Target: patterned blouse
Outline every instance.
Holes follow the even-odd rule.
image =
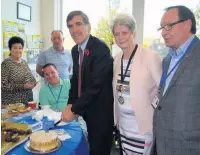
[[[27,104],[28,101],[32,101],[33,99],[33,94],[31,89],[24,89],[24,84],[30,82],[36,82],[36,81],[29,68],[28,65],[25,60],[22,60],[21,63],[18,63],[13,61],[9,58],[8,58],[4,60],[1,65],[1,90],[2,104],[4,105],[8,104],[21,103]]]

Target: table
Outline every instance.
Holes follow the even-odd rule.
[[[89,150],[88,145],[86,141],[83,133],[81,128],[77,122],[75,121],[73,121],[67,125],[61,126],[56,126],[55,129],[63,129],[73,138],[68,139],[64,141],[62,141],[62,145],[59,150],[56,151],[51,153],[47,153],[44,155],[89,155]],[[7,153],[5,154],[8,155],[36,155],[33,153],[27,152],[24,147],[24,144],[28,141],[25,141],[25,142],[16,147]]]

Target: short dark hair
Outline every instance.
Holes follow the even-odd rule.
[[[21,37],[15,36],[14,36],[9,39],[8,43],[9,51],[10,49],[11,51],[12,45],[17,43],[21,44],[24,49],[24,41]]]
[[[88,16],[84,13],[82,11],[76,10],[77,11],[73,11],[68,14],[66,22],[67,22],[67,25],[69,21],[72,20],[73,17],[76,16],[81,16],[83,20],[84,24],[88,25],[89,24],[90,24]]]
[[[173,9],[178,9],[178,12],[179,20],[185,20],[190,19],[192,23],[191,30],[189,31],[193,34],[196,34],[196,22],[195,17],[192,11],[188,8],[184,6],[180,5],[175,5],[177,6],[171,6],[166,8],[165,11],[167,11]]]
[[[49,66],[51,66],[55,68],[57,71],[57,67],[52,63],[48,63],[46,64],[42,67],[42,71],[43,70]]]

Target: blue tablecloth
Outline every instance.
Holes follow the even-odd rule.
[[[68,139],[64,141],[62,141],[62,145],[59,150],[58,150],[54,152],[45,154],[46,155],[89,155],[89,150],[88,145],[86,141],[81,128],[77,122],[75,121],[73,121],[67,125],[63,126],[58,126],[54,129],[63,129],[73,138]],[[33,153],[27,152],[24,147],[24,144],[28,141],[26,141],[13,149],[6,154],[7,155],[36,155]]]

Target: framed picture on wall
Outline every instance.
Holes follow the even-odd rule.
[[[31,6],[29,6],[25,4],[18,2],[17,3],[17,19],[28,21],[30,22],[31,20]]]

